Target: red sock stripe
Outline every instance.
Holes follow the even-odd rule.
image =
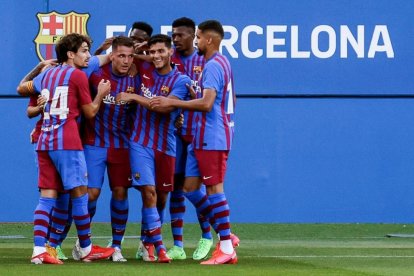
[[[60,219],[56,217],[53,217],[52,215],[51,220],[52,222],[62,225],[66,225],[67,220],[65,219]]]
[[[113,211],[115,213],[119,215],[128,215],[129,211],[129,209],[121,210],[117,209],[113,207],[112,206],[111,211]]]
[[[205,195],[204,197],[200,199],[200,201],[196,203],[195,207],[198,208],[201,206],[207,201],[208,197]]]
[[[183,239],[182,235],[173,235],[173,239],[176,241],[182,241]]]
[[[184,224],[183,220],[181,219],[176,219],[178,220],[171,221],[171,227],[176,228],[182,228]]]
[[[111,223],[116,224],[125,225],[127,223],[127,219],[123,219],[111,218]]]
[[[230,238],[231,240],[230,235],[222,236],[220,234],[220,238],[221,242],[223,240],[230,240]]]
[[[184,205],[183,207],[171,207],[170,209],[170,213],[174,214],[177,213],[184,213],[186,209]]]
[[[229,216],[230,213],[229,210],[224,210],[224,211],[217,213],[214,215],[215,219],[221,218]]]
[[[46,221],[41,219],[38,219],[34,220],[34,225],[37,226],[42,226],[47,228],[49,227],[49,223]]]
[[[227,202],[227,200],[225,200],[220,202],[219,202],[213,205],[211,205],[211,209],[212,207],[213,209],[219,207],[229,204]]]
[[[83,235],[78,235],[79,240],[84,241],[90,239],[90,234],[87,234]]]
[[[53,238],[50,238],[49,236],[49,242],[51,243],[58,244],[58,240],[57,240]]]
[[[222,223],[217,226],[217,229],[218,231],[230,229],[230,223],[226,222],[227,223]]]
[[[209,233],[211,231],[211,227],[209,226],[207,227],[202,227],[202,232],[205,233]]]
[[[35,230],[34,232],[34,236],[46,237],[47,235],[47,233],[43,231],[39,230]]]
[[[76,225],[77,230],[85,230],[89,228],[90,228],[90,223],[86,223],[88,224],[80,225]]]
[[[49,218],[49,213],[46,212],[41,210],[37,210],[33,213],[36,215],[41,215],[48,216]]]
[[[86,214],[82,216],[73,216],[73,219],[76,220],[83,220],[89,218],[90,215],[88,214]]]
[[[148,230],[146,232],[147,236],[152,237],[158,235],[162,234],[161,233],[161,229],[160,228],[156,228],[150,231],[151,230]]]

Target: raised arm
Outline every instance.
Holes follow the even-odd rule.
[[[94,53],[94,55],[101,55],[103,51],[105,51],[111,47],[113,39],[115,38],[113,37],[105,39],[105,41],[98,47]]]
[[[49,60],[47,60],[40,62],[21,80],[17,88],[17,92],[22,96],[29,96],[35,93],[35,90],[33,86],[32,80],[44,70],[49,67],[51,66],[55,66],[57,64],[57,60],[53,59]]]

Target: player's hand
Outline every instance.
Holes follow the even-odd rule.
[[[174,123],[175,127],[178,129],[182,127],[184,123],[184,117],[183,113],[180,113],[179,116],[178,115]]]
[[[98,94],[105,96],[109,94],[111,90],[111,84],[109,80],[105,80],[103,79],[99,82],[98,87]]]
[[[131,95],[133,94],[131,94],[126,92],[122,92],[118,94],[115,99],[116,103],[119,104],[130,102],[132,99]]]
[[[145,51],[149,50],[147,41],[143,42],[140,43],[136,42],[134,44],[134,50],[136,54],[141,54]]]
[[[47,60],[40,62],[41,69],[41,73],[42,72],[46,69],[50,67],[56,66],[58,64],[57,59],[50,59],[48,60]]]
[[[151,99],[149,105],[150,105],[150,109],[156,111],[171,107],[170,106],[170,100],[166,97],[161,96],[157,96],[152,98]]]
[[[197,98],[197,94],[193,86],[187,83],[186,86],[188,91],[189,91],[191,99],[195,99]]]
[[[113,41],[115,37],[111,37],[106,39],[105,40],[98,48],[95,52],[94,54],[97,55],[101,54],[102,52],[107,50],[108,49],[112,46],[112,41]]]
[[[46,98],[41,95],[39,95],[37,99],[37,107],[41,110],[43,111],[44,109],[44,107],[47,101]]]

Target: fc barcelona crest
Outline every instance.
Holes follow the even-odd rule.
[[[48,59],[56,58],[55,49],[54,45],[64,35],[72,33],[77,33],[85,35],[88,35],[86,25],[90,15],[88,13],[80,14],[72,11],[71,13],[61,14],[54,11],[49,13],[38,13],[37,16],[39,23],[39,32],[34,41],[36,45],[36,49],[37,55],[41,61]]]
[[[165,96],[169,96],[168,95],[170,92],[170,88],[167,86],[163,85],[161,88],[161,94]]]

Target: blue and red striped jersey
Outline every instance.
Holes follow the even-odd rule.
[[[175,50],[172,57],[172,61],[180,72],[190,77],[192,85],[196,92],[197,98],[201,98],[201,89],[199,83],[198,84],[201,74],[204,67],[205,61],[204,56],[197,55],[197,49],[195,49],[193,53],[189,56],[185,57],[181,55]],[[178,134],[184,136],[194,136],[196,127],[196,118],[199,112],[190,111],[186,110],[182,112],[184,116],[184,121],[183,125],[180,129],[176,129]],[[190,98],[184,99],[189,100]]]
[[[129,138],[131,121],[130,120],[131,105],[127,103],[116,103],[115,99],[118,94],[122,92],[133,93],[137,93],[141,84],[139,76],[133,77],[128,75],[124,76],[118,76],[113,73],[112,68],[112,63],[108,63],[91,74],[89,80],[92,98],[96,96],[99,83],[102,79],[111,81],[111,92],[104,98],[99,110],[95,117],[91,119],[86,119],[83,135],[83,143],[89,145],[108,148],[129,148]]]
[[[174,133],[174,124],[176,119],[180,112],[179,110],[175,110],[168,114],[164,114],[151,111],[138,104],[131,136],[131,141],[138,143],[142,145],[165,153],[171,156],[175,156],[176,144]],[[185,85],[192,83],[189,77],[180,73],[175,67],[172,71],[165,75],[160,75],[155,69],[150,76],[151,80],[146,80],[146,83],[154,83],[150,86],[146,86],[143,79],[141,86],[140,95],[144,97],[151,98],[155,96],[162,96],[167,97],[171,95],[183,100],[187,97],[188,91]]]
[[[230,64],[227,58],[219,53],[215,53],[210,59],[206,61],[202,75],[201,83],[202,89],[214,89],[216,92],[216,98],[211,112],[202,112],[197,127],[195,138],[193,142],[196,149],[211,150],[230,150],[232,142],[234,131],[235,96],[233,82],[233,76]]]
[[[43,123],[41,129],[41,133],[38,141],[37,150],[43,151],[56,150],[81,150],[83,149],[79,133],[79,125],[77,121],[81,111],[81,106],[92,102],[89,90],[88,80],[86,74],[80,70],[68,65],[60,65],[47,69],[43,72],[33,79],[34,89],[47,99],[43,115]]]

